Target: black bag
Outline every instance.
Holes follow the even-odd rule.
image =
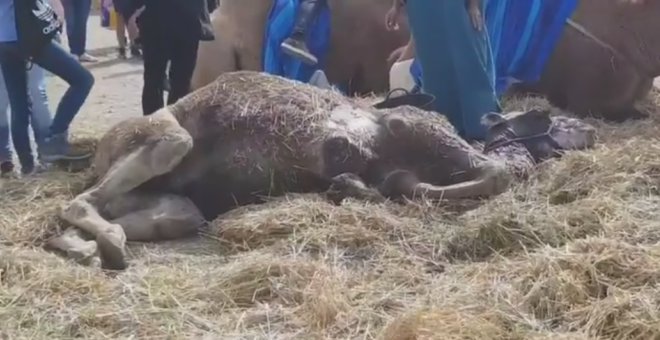
[[[18,39],[18,44],[22,52],[28,60],[39,55],[43,50],[62,30],[62,24],[57,15],[48,3],[44,0],[14,0],[14,4],[16,27]]]

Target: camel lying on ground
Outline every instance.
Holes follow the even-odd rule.
[[[620,0],[578,0],[578,4],[547,62],[538,83],[513,86],[513,92],[533,93],[543,95],[556,107],[573,112],[581,117],[591,116],[619,122],[629,119],[642,119],[648,116],[635,108],[634,104],[647,96],[652,88],[654,78],[660,76],[660,39],[657,34],[660,30],[660,1]],[[403,46],[393,52],[391,60],[403,60],[414,57],[409,46]]]
[[[395,32],[386,31],[385,16],[391,5],[392,0],[331,0],[329,4],[331,11],[331,35],[324,70],[330,82],[336,85],[345,85],[349,95],[357,94],[382,93],[388,90],[390,66],[387,61],[388,56],[398,47],[406,43],[409,35],[406,30]],[[222,1],[219,8],[212,14],[215,41],[200,43],[195,71],[192,82],[192,89],[198,89],[214,81],[220,74],[238,70],[263,71],[262,56],[264,31],[272,0],[251,0],[249,1]]]
[[[150,116],[131,118],[114,125],[99,141],[93,164],[97,180],[92,188],[79,195],[61,210],[61,218],[95,237],[91,240],[84,239],[77,229],[71,229],[50,244],[80,261],[93,257],[98,247],[105,268],[122,269],[127,266],[124,251],[125,241],[155,241],[181,238],[196,232],[204,223],[235,207],[260,202],[264,196],[276,196],[291,192],[306,193],[325,192],[328,198],[337,203],[348,197],[378,202],[401,198],[448,199],[490,197],[506,191],[514,175],[522,175],[540,161],[554,156],[558,151],[591,147],[595,142],[595,129],[577,119],[550,116],[548,111],[532,110],[503,116],[495,113],[485,115],[484,122],[490,127],[483,151],[475,149],[459,137],[451,125],[441,115],[408,106],[379,110],[336,92],[262,73],[243,71],[223,74],[214,82]]]

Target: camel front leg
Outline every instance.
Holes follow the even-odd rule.
[[[96,185],[76,197],[61,210],[60,217],[94,236],[102,256],[104,267],[111,269],[122,270],[126,268],[125,251],[126,234],[120,225],[109,221],[102,217],[98,211],[114,198],[127,193],[154,177],[167,173],[173,169],[192,148],[192,139],[188,132],[182,128],[170,117],[163,117],[157,113],[149,117],[142,117],[135,123],[152,125],[150,129],[141,129],[155,135],[142,140],[148,140],[145,144],[134,149],[118,159]],[[153,127],[162,127],[157,129]]]

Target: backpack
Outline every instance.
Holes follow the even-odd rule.
[[[39,55],[43,50],[62,30],[62,24],[57,15],[48,3],[44,0],[14,0],[15,17],[18,42],[21,51],[28,60]]]

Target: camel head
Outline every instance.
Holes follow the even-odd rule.
[[[536,163],[557,155],[562,151],[592,148],[597,138],[596,131],[594,127],[579,119],[562,116],[550,116],[550,110],[538,109],[532,109],[524,112],[511,112],[506,114],[492,113],[486,114],[481,122],[488,127],[485,143],[484,152],[488,153],[502,147],[516,144],[524,146]]]

